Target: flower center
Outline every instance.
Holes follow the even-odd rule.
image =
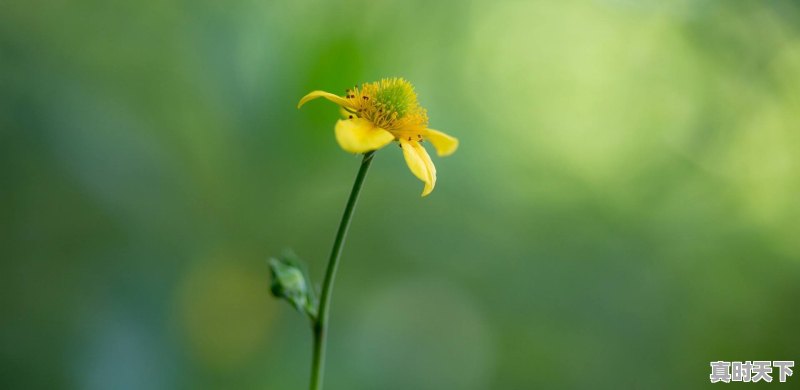
[[[407,81],[401,78],[393,78],[371,83],[363,84],[360,89],[356,87],[347,91],[346,97],[356,110],[357,115],[373,122],[376,126],[392,132],[396,137],[400,138],[412,133],[416,135],[419,131],[427,126],[428,119],[425,110],[419,104],[412,85]]]
[[[403,117],[413,106],[417,105],[417,98],[412,86],[407,81],[400,79],[394,79],[390,80],[382,80],[379,87],[375,93],[375,105],[385,111],[390,113],[394,112],[399,117]]]

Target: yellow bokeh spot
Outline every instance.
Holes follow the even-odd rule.
[[[184,337],[193,356],[208,368],[221,371],[229,370],[242,365],[254,356],[257,351],[263,349],[272,319],[267,310],[269,295],[265,273],[256,272],[234,261],[234,256],[221,257],[201,262],[190,269],[179,285],[175,295],[177,321],[179,325],[179,331]]]

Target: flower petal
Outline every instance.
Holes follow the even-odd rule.
[[[349,111],[343,107],[340,107],[339,111],[342,118],[348,119],[352,119],[356,117],[356,115],[352,112]]]
[[[422,158],[423,162],[424,162],[429,175],[430,181],[425,183],[425,186],[423,190],[422,196],[426,196],[432,192],[435,186],[437,178],[436,169],[429,155],[424,147],[418,142],[414,142],[413,145],[417,152]]]
[[[336,138],[340,146],[346,151],[353,153],[365,153],[369,151],[380,149],[395,139],[393,135],[388,131],[374,126],[372,122],[362,118],[353,118],[355,119],[340,120],[336,122],[335,131]]]
[[[345,99],[341,97],[331,93],[317,90],[318,91],[313,91],[303,97],[299,102],[297,106],[298,109],[302,107],[307,102],[321,97],[333,102],[341,106],[346,107],[351,107],[349,102]]]
[[[414,175],[425,183],[422,196],[425,196],[431,193],[435,185],[436,179],[436,170],[427,152],[418,142],[401,140],[400,142],[406,162],[409,168]]]
[[[425,129],[424,135],[433,145],[439,156],[448,156],[454,153],[458,147],[459,142],[456,138],[439,131],[432,129]]]

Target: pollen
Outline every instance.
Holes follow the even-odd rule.
[[[356,109],[360,116],[369,120],[379,127],[390,131],[398,138],[405,137],[409,133],[416,133],[419,129],[427,126],[428,120],[425,110],[420,106],[412,85],[407,81],[401,78],[392,78],[370,83],[364,83],[361,88],[353,87],[346,96],[349,101]]]

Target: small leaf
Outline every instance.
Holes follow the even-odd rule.
[[[287,251],[277,258],[270,258],[268,262],[272,278],[271,283],[271,293],[277,298],[286,300],[299,311],[306,314],[313,321],[316,316],[316,299],[307,274],[304,270],[301,261],[292,253]]]

